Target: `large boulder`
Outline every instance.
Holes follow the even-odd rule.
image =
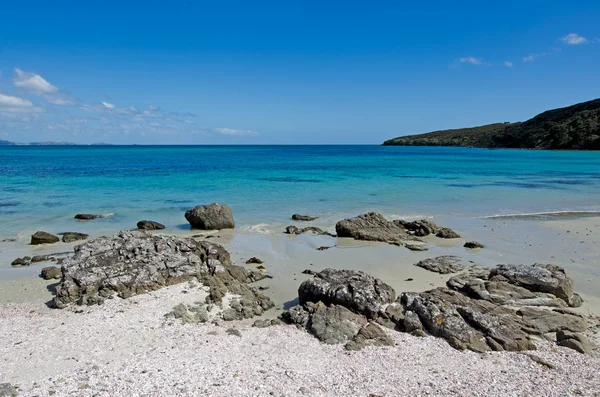
[[[298,291],[300,304],[311,302],[316,303],[320,301],[326,304],[337,304],[345,307],[368,318],[375,318],[383,305],[393,302],[395,298],[395,292],[392,287],[380,280],[361,271],[334,269],[329,268],[315,274],[313,278],[305,281],[301,284]]]
[[[32,235],[31,238],[31,244],[33,245],[50,244],[56,243],[60,241],[59,237],[43,231],[38,231]]]
[[[352,218],[339,221],[336,225],[336,232],[339,237],[350,237],[358,240],[388,242],[400,242],[403,240],[419,240],[407,232],[405,228],[399,223],[386,220],[381,214],[372,212]]]
[[[138,229],[143,230],[160,230],[165,229],[165,225],[162,224],[158,222],[149,220],[142,220],[137,223],[137,225]]]
[[[100,303],[106,298],[114,294],[125,297],[203,276],[212,272],[222,271],[231,264],[229,253],[221,246],[203,241],[201,242],[189,238],[163,237],[140,231],[124,231],[113,237],[100,237],[75,247],[75,255],[64,260],[62,266],[63,280],[57,288],[54,306],[62,308],[73,302],[80,304]]]
[[[217,203],[212,203],[214,204],[197,206],[185,212],[185,218],[190,224],[192,228],[207,230],[231,229],[235,226],[231,208],[225,205]]]
[[[89,237],[87,234],[76,232],[64,232],[62,236],[62,241],[66,243],[69,243],[81,240],[85,240]]]

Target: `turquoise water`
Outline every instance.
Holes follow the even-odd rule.
[[[321,215],[318,223],[331,228],[342,217],[375,210],[393,217],[472,217],[566,211],[600,211],[600,152],[495,150],[461,148],[349,146],[108,146],[101,147],[0,147],[0,240],[23,235],[38,227],[57,232],[73,229],[84,231],[99,227],[107,231],[134,227],[139,219],[152,219],[165,223],[168,227],[182,230],[187,228],[183,212],[195,205],[216,202],[226,203],[232,207],[239,231],[253,233],[279,232],[294,212]],[[74,222],[73,215],[81,212],[115,214],[111,218],[90,222]]]

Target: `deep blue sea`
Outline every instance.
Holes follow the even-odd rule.
[[[0,240],[27,233],[34,229],[72,229],[73,215],[82,212],[113,214],[111,218],[95,222],[82,223],[74,228],[81,231],[100,227],[108,231],[134,227],[139,219],[152,219],[164,223],[170,228],[187,229],[183,212],[196,205],[220,202],[232,207],[238,228],[249,233],[268,233],[288,224],[292,213],[319,215],[322,226],[332,226],[342,217],[374,210],[391,217],[481,217],[497,215],[568,211],[600,211],[600,152],[507,150],[459,148],[356,146],[49,146],[45,147],[0,147]]]

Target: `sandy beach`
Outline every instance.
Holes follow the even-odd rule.
[[[554,368],[543,365],[520,353],[499,352],[479,353],[455,350],[442,339],[386,331],[397,344],[393,347],[370,347],[358,352],[348,352],[340,345],[325,345],[304,331],[285,325],[258,328],[252,327],[253,320],[204,324],[185,324],[163,316],[179,303],[202,300],[207,293],[195,283],[184,283],[127,299],[114,298],[100,306],[72,307],[62,310],[48,308],[56,281],[45,281],[35,276],[43,264],[15,270],[16,278],[0,280],[0,375],[0,381],[18,386],[20,396],[72,395],[88,396],[137,395],[143,396],[180,395],[316,396],[493,395],[599,395],[600,353],[584,355],[539,339],[533,354]],[[258,282],[277,305],[263,316],[271,319],[296,302],[298,284],[309,277],[301,272],[306,269],[318,271],[328,267],[362,270],[386,281],[397,291],[424,291],[444,284],[448,277],[412,265],[423,258],[451,254],[479,264],[552,262],[563,265],[575,282],[575,289],[584,297],[584,305],[576,310],[583,314],[599,314],[598,269],[594,265],[600,251],[597,244],[600,218],[579,218],[548,221],[484,220],[471,221],[469,228],[457,221],[450,226],[462,232],[463,238],[454,240],[426,239],[430,251],[414,252],[392,245],[333,238],[326,236],[246,235],[223,231],[211,233],[215,242],[221,243],[230,251],[233,263],[242,265],[251,256],[260,257],[272,278]],[[477,239],[486,245],[485,249],[472,251],[461,247],[465,240]],[[597,332],[587,336],[598,344]],[[231,335],[231,327],[239,331],[241,336]],[[331,246],[329,250],[317,251],[320,246]]]

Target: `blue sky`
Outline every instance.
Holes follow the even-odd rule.
[[[379,143],[391,137],[434,130],[527,119],[544,110],[600,97],[600,2],[583,0],[574,2],[529,0],[489,2],[475,1],[381,2],[250,2],[185,0],[130,2],[34,1],[2,3],[0,9],[0,139],[22,142],[53,141],[161,144]]]

